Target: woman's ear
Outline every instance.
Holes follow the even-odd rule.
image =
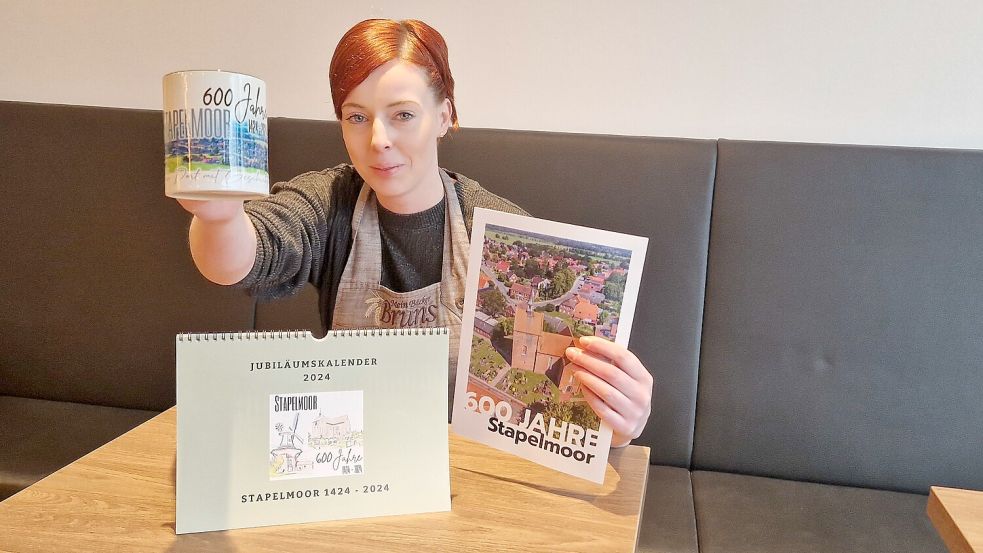
[[[439,113],[440,125],[440,131],[439,136],[444,137],[451,125],[451,113],[452,107],[450,99],[445,98],[441,104]]]

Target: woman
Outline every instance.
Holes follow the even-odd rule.
[[[286,297],[310,282],[319,288],[319,306],[323,327],[335,329],[392,326],[390,318],[366,308],[372,305],[411,305],[425,307],[411,326],[446,326],[452,329],[451,367],[456,365],[472,213],[476,206],[525,215],[519,207],[481,188],[474,180],[438,167],[437,144],[448,131],[459,127],[445,41],[437,31],[420,21],[367,20],[356,25],[341,38],[330,64],[330,78],[333,103],[351,162],[274,185],[268,198],[244,204],[240,201],[178,201],[194,215],[189,233],[192,256],[201,273],[212,282],[245,288],[264,298]],[[614,429],[613,445],[623,446],[641,433],[650,412],[652,378],[636,357],[625,348],[602,339],[584,338],[566,352],[570,360],[585,370],[576,372],[590,406]],[[451,391],[456,370],[451,369]]]

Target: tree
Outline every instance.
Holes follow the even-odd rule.
[[[531,278],[542,275],[542,270],[537,260],[533,258],[528,258],[525,264],[524,271],[526,278]]]
[[[580,323],[578,321],[573,329],[573,333],[576,337],[587,336],[591,336],[595,335],[595,331],[594,327],[588,324]]]
[[[599,418],[587,402],[573,402],[572,411],[572,415],[569,421],[584,428],[595,430],[599,430]]]
[[[503,319],[500,323],[500,325],[503,330],[504,335],[507,336],[512,335],[514,330],[514,318],[509,317]]]
[[[492,287],[492,289],[484,293],[482,297],[484,311],[488,314],[496,318],[497,318],[505,314],[507,300],[497,288]]]
[[[571,290],[576,278],[573,272],[567,268],[563,268],[555,273],[552,281],[551,288],[554,291],[550,298],[557,298]]]
[[[623,299],[624,291],[624,283],[612,282],[608,281],[604,286],[604,294],[606,299],[619,302]]]
[[[547,404],[544,414],[545,421],[548,427],[550,417],[559,421],[569,421],[573,418],[574,412],[570,402],[564,402],[552,401]]]
[[[620,302],[623,298],[626,279],[626,274],[613,274],[606,282],[604,288],[604,294],[606,299]]]
[[[514,318],[508,317],[500,319],[493,332],[493,339],[501,339],[512,334],[514,330]]]

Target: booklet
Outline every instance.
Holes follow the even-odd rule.
[[[603,482],[612,435],[609,425],[602,423],[586,401],[573,373],[578,369],[565,358],[565,351],[580,336],[598,336],[627,346],[648,238],[640,237],[477,208],[473,222],[452,425],[458,434],[575,476],[599,483]]]
[[[177,336],[177,446],[176,533],[183,533],[373,516],[450,510],[449,459],[447,419],[448,337],[447,328],[332,331],[319,340],[307,332],[256,332],[217,334],[181,334]]]

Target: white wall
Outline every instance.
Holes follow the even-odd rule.
[[[449,42],[462,126],[617,134],[950,147],[983,149],[983,3],[979,0],[801,0],[518,1],[327,1],[192,0],[154,1],[0,0],[0,100],[161,109],[161,75],[178,69],[217,68],[254,74],[268,81],[271,116],[333,119],[326,69],[334,47],[346,28],[367,17],[420,18],[437,28]]]

